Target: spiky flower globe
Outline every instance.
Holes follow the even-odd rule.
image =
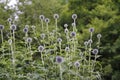
[[[48,19],[47,17],[45,20],[46,23],[49,23],[50,21],[49,17]]]
[[[76,61],[74,64],[75,67],[80,67],[80,65],[79,61]]]
[[[72,19],[77,19],[77,14],[73,14],[72,17]]]
[[[70,36],[71,35],[73,37],[77,36],[76,35],[76,32],[71,32]]]
[[[25,27],[23,30],[24,33],[27,33],[28,32],[28,28]]]
[[[41,44],[38,48],[39,53],[40,52],[43,52],[44,48]]]
[[[2,25],[0,25],[0,30],[3,30],[4,28],[4,26]]]
[[[17,28],[15,24],[14,24],[10,26],[10,30],[16,30],[16,28]]]
[[[43,33],[40,35],[43,40],[45,38],[45,34]]]
[[[59,64],[64,62],[64,61],[63,57],[59,56],[56,57],[56,62],[59,63]]]
[[[97,38],[101,38],[103,36],[101,34],[97,34]]]
[[[42,21],[43,20],[45,19],[44,15],[40,15],[39,17]]]
[[[9,45],[13,44],[12,43],[12,39],[9,39],[8,42]]]
[[[57,39],[58,42],[62,42],[62,39],[60,38]]]
[[[98,49],[93,49],[92,53],[94,54],[98,54],[99,50],[98,52]]]
[[[84,44],[86,47],[88,45],[88,41],[85,41]]]
[[[67,28],[68,26],[68,24],[64,24],[64,27]]]
[[[89,32],[94,32],[94,28],[89,28]]]
[[[66,52],[69,52],[70,50],[69,46],[68,48],[67,46],[65,49]]]
[[[54,19],[58,19],[59,17],[59,15],[58,14],[54,14]]]
[[[12,22],[12,18],[8,18],[8,22]]]
[[[68,31],[68,29],[66,27],[64,31],[66,34]]]
[[[90,39],[88,41],[89,44],[93,43],[93,41],[94,40]]]
[[[75,26],[77,25],[74,23],[72,23],[73,28]]]
[[[26,41],[29,43],[33,42],[32,41],[32,38],[28,37]]]

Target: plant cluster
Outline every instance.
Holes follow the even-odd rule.
[[[50,20],[49,18],[45,18],[44,15],[40,15],[39,17],[41,21],[41,31],[37,30],[36,31],[37,27],[32,25],[33,26],[26,25],[23,29],[21,34],[24,34],[23,39],[18,39],[17,30],[19,27],[13,23],[11,18],[7,19],[10,24],[10,29],[6,31],[9,33],[6,38],[4,30],[5,29],[3,25],[0,25],[1,37],[1,41],[0,46],[1,44],[0,51],[0,79],[3,80],[101,80],[101,73],[102,67],[100,63],[97,59],[100,57],[99,52],[99,48],[101,36],[101,34],[98,34],[97,37],[98,39],[96,48],[92,48],[93,40],[93,36],[94,28],[89,28],[90,36],[89,40],[88,40],[84,42],[84,46],[80,46],[82,45],[78,43],[78,36],[80,36],[78,32],[76,23],[77,15],[75,14],[72,15],[73,22],[72,25],[72,30],[69,30],[67,24],[64,25],[64,32],[59,30],[58,22],[59,16],[58,14],[54,14],[55,24],[54,29],[51,31],[49,26]]]

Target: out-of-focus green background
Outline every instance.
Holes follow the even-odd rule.
[[[50,24],[51,26],[54,25],[53,13],[54,14],[56,13],[60,15],[59,22],[59,26],[61,30],[62,30],[64,24],[66,23],[70,26],[67,28],[71,29],[71,24],[73,21],[71,17],[71,15],[75,13],[78,16],[77,21],[77,28],[80,35],[79,40],[82,45],[84,41],[87,40],[88,34],[89,33],[88,30],[90,27],[94,27],[95,29],[94,35],[98,34],[96,33],[101,33],[102,35],[100,53],[98,53],[102,56],[99,59],[102,64],[103,68],[103,72],[102,76],[104,80],[120,80],[120,0],[30,0],[32,1],[26,0],[19,0],[19,2],[14,6],[17,6],[11,9],[12,6],[7,6],[7,3],[9,2],[1,3],[0,4],[0,24],[4,25],[6,27],[4,28],[9,28],[8,25],[7,19],[11,17],[14,21],[15,19],[14,23],[15,23],[22,28],[26,25],[34,25],[40,28],[40,22],[39,15],[43,14],[46,17],[50,18],[51,23]]]

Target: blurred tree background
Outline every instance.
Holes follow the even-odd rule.
[[[102,35],[101,45],[100,52],[99,54],[101,55],[100,60],[103,66],[103,73],[102,75],[104,80],[119,80],[120,76],[120,4],[120,0],[21,0],[15,5],[16,7],[11,9],[8,5],[7,7],[6,4],[9,2],[1,3],[0,4],[0,24],[5,25],[5,27],[8,26],[7,20],[10,16],[12,18],[15,23],[19,26],[32,25],[34,25],[38,27],[42,27],[39,25],[40,23],[39,15],[43,14],[46,17],[50,18],[52,24],[54,23],[53,14],[57,13],[60,15],[59,24],[61,27],[62,29],[63,27],[63,26],[66,22],[69,26],[69,29],[71,29],[71,23],[73,22],[71,16],[74,13],[78,15],[77,22],[77,28],[80,35],[79,40],[82,45],[88,36],[88,28],[93,27],[95,28],[95,33],[93,34],[101,33]],[[16,18],[17,16],[17,20]]]

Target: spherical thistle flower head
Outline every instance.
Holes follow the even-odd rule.
[[[54,14],[54,19],[58,19],[59,17],[59,15],[58,14]]]
[[[40,35],[43,40],[45,38],[45,34],[43,33]]]
[[[14,24],[10,26],[11,31],[12,30],[16,30],[16,24],[15,26]]]
[[[12,39],[9,39],[8,42],[9,45],[13,44],[12,43]]]
[[[69,46],[68,48],[67,46],[65,49],[66,52],[69,52],[70,50]]]
[[[88,45],[88,41],[85,41],[84,44],[86,47]]]
[[[79,61],[76,61],[74,64],[75,67],[80,67],[80,65]]]
[[[29,43],[33,42],[32,41],[32,38],[28,37],[26,41]]]
[[[61,62],[62,64],[64,60],[63,57],[59,56],[56,57],[56,62],[60,64]]]
[[[68,29],[66,27],[64,32],[67,33],[68,31]]]
[[[75,26],[77,25],[74,23],[72,23],[73,28]]]
[[[76,36],[76,32],[71,32],[71,36],[74,37]]]
[[[94,28],[89,28],[89,32],[94,32]]]
[[[45,19],[44,15],[40,15],[39,17],[42,21],[43,20]]]
[[[50,21],[49,17],[48,19],[47,17],[45,20],[46,23],[49,23]]]
[[[72,17],[72,19],[77,19],[77,14],[73,14]]]
[[[103,36],[101,34],[97,34],[97,38],[101,38]]]
[[[4,29],[4,25],[0,25],[0,30],[3,30]]]
[[[12,22],[12,18],[8,18],[8,22]]]
[[[24,33],[27,33],[28,32],[28,28],[25,27],[23,30]]]
[[[68,24],[64,24],[64,27],[67,28],[68,26]]]
[[[43,52],[44,48],[41,44],[38,48],[39,53],[40,52]]]
[[[63,39],[59,38],[58,37],[57,42],[62,42],[62,40]]]
[[[93,49],[92,53],[94,54],[98,54],[99,50],[98,52],[98,49]]]
[[[37,27],[33,25],[32,24],[31,28],[34,29]]]
[[[88,42],[89,44],[93,43],[92,39],[88,40]]]

